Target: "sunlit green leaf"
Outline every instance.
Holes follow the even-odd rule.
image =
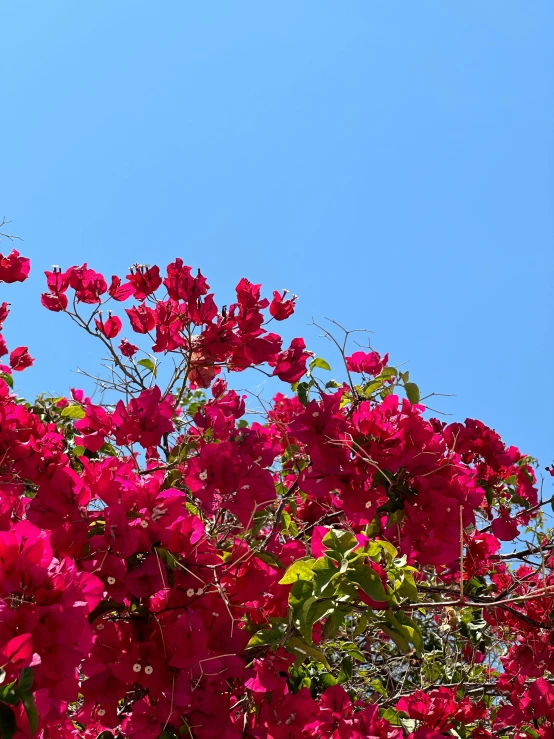
[[[10,374],[2,372],[0,374],[0,379],[4,380],[9,387],[13,389],[14,383],[13,378]]]
[[[411,403],[415,404],[419,403],[420,399],[420,392],[418,386],[414,383],[409,382],[404,384],[404,388],[408,399]]]
[[[311,361],[310,365],[310,369],[318,368],[329,371],[331,370],[331,367],[324,359],[317,357]]]
[[[279,582],[279,584],[290,584],[295,582],[298,580],[304,580],[308,581],[313,579],[313,567],[316,561],[315,559],[304,559],[302,560],[298,560],[289,567],[283,577]]]
[[[307,644],[297,637],[292,637],[286,641],[284,646],[289,652],[298,657],[303,658],[310,657],[317,662],[323,664],[329,671],[331,668],[323,652],[315,646]]]
[[[61,410],[61,416],[63,417],[73,419],[81,419],[85,417],[86,413],[82,407],[78,405],[70,405]]]
[[[369,566],[361,563],[348,570],[347,575],[349,580],[359,585],[366,594],[373,600],[379,603],[386,603],[388,600],[388,596],[384,588],[380,576]]]
[[[154,373],[156,366],[154,362],[151,359],[145,358],[138,361],[137,364],[147,369],[151,372]]]

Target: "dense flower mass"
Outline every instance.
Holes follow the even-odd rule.
[[[0,334],[0,353],[10,358],[0,371],[0,729],[1,738],[198,739],[493,739],[554,739],[554,582],[551,538],[541,511],[533,462],[478,420],[449,424],[430,416],[416,384],[371,347],[349,354],[339,341],[344,380],[324,380],[331,365],[307,349],[304,339],[295,337],[287,348],[268,325],[292,316],[297,298],[274,290],[271,302],[260,287],[242,278],[227,306],[218,307],[205,277],[176,258],[167,268],[133,264],[125,278],[106,277],[85,265],[47,271],[43,307],[68,317],[100,342],[113,364],[95,401],[79,388],[62,397],[39,396],[31,405],[15,395],[13,373],[34,363],[26,346],[9,351]],[[276,392],[253,403],[231,387],[235,374],[249,368],[263,373]],[[29,261],[15,251],[0,260],[0,283],[21,282],[29,275]],[[0,328],[9,315],[8,302],[0,304]]]

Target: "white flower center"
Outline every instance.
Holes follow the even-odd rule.
[[[100,707],[97,711],[97,715],[100,717],[102,717],[104,716],[106,712],[105,709],[101,708]]]
[[[143,519],[140,524],[143,529],[144,527],[144,529],[148,527],[148,521],[147,521]]]
[[[152,517],[153,521],[156,521],[161,517],[167,512],[167,508],[159,507],[155,506],[152,512]]]
[[[203,481],[206,481],[208,477],[208,474],[206,470],[203,470],[199,475],[199,479]]]
[[[145,668],[145,674],[150,675],[153,673],[153,667],[149,665],[148,664]]]
[[[99,623],[96,625],[96,629],[99,631],[103,630],[104,629],[104,625],[103,623]]]
[[[203,594],[203,590],[202,588],[198,588],[197,592],[196,590],[196,596],[197,594],[199,596]]]
[[[186,593],[188,597],[193,597],[195,594],[195,592],[193,588],[189,588]]]
[[[117,579],[112,576],[108,576],[107,578],[107,582],[110,586],[111,585],[115,584],[116,580]]]
[[[135,673],[139,673],[141,671],[142,667],[139,663],[135,663],[132,668]]]

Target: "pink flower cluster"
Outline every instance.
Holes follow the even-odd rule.
[[[534,472],[528,460],[480,421],[447,424],[426,417],[424,406],[399,397],[387,355],[361,351],[345,358],[347,372],[382,379],[386,391],[379,400],[360,391],[367,387],[335,383],[305,401],[278,393],[258,420],[250,422],[244,397],[228,386],[221,373],[255,368],[292,386],[311,371],[304,339],[297,338],[283,351],[281,337],[267,330],[267,323],[290,317],[297,297],[274,291],[272,302],[261,296],[261,286],[241,279],[230,307],[218,309],[205,278],[177,259],[165,269],[135,265],[124,280],[114,275],[109,281],[86,265],[48,272],[42,304],[52,312],[65,312],[111,349],[115,367],[129,383],[114,403],[94,402],[79,389],[43,408],[20,403],[6,382],[0,381],[0,718],[17,739],[34,735],[44,739],[115,737],[134,739],[187,736],[197,739],[438,739],[469,726],[473,739],[486,739],[506,727],[533,727],[537,737],[552,739],[554,712],[552,625],[545,629],[553,607],[553,577],[530,566],[512,572],[498,556],[502,541],[511,541],[531,519],[538,503]],[[502,659],[502,673],[485,667],[480,645],[461,634],[461,658],[495,683],[502,701],[483,701],[477,690],[462,697],[452,685],[395,694],[390,699],[365,687],[363,696],[325,660],[326,631],[333,622],[327,607],[333,598],[343,621],[387,611],[392,625],[406,603],[392,591],[391,573],[452,592],[482,584],[499,602],[486,610],[484,624],[498,636],[508,626],[515,639]],[[135,362],[139,347],[122,337],[123,320],[155,355],[171,355],[182,369],[178,387],[156,385],[154,361]],[[26,279],[30,262],[15,251],[0,260],[0,280],[9,283]],[[320,562],[322,573],[283,582],[283,574],[299,563],[312,570]],[[329,534],[352,536],[351,546],[338,557],[328,544]],[[33,363],[22,346],[9,357],[12,370]],[[121,317],[100,311],[101,306],[134,300]],[[307,665],[318,665],[319,674],[295,682],[294,674]],[[395,634],[384,625],[378,638],[393,649]],[[307,630],[294,621],[319,607]],[[195,405],[184,401],[197,389],[209,390]],[[502,609],[507,593],[519,598],[516,608]],[[91,307],[88,323],[76,311],[80,303]],[[358,572],[353,586],[339,579],[348,571]],[[341,583],[333,595],[324,595],[331,580]],[[443,628],[442,616],[434,615],[430,629]],[[302,585],[312,589],[299,607]],[[367,578],[375,585],[374,596],[363,587]],[[22,688],[21,680],[31,673],[33,684]],[[268,641],[252,642],[258,634],[271,634]],[[6,302],[0,309],[0,324],[8,314]],[[413,613],[418,591],[405,608]]]

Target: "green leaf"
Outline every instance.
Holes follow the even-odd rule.
[[[408,641],[401,635],[387,626],[381,624],[380,627],[387,635],[399,648],[402,653],[406,654],[410,652],[410,647]]]
[[[5,381],[7,385],[11,388],[13,388],[14,384],[13,378],[10,374],[1,372],[3,373],[0,373],[0,378]]]
[[[72,450],[73,454],[76,456],[83,456],[85,453],[85,447],[84,447],[80,445],[75,445]]]
[[[17,695],[16,682],[14,681],[3,686],[2,690],[0,690],[0,701],[13,705],[16,705],[20,699],[18,693]]]
[[[353,658],[360,662],[366,662],[367,660],[366,656],[362,653],[357,644],[353,642],[342,642],[340,646],[345,651]]]
[[[381,388],[383,384],[383,380],[377,380],[372,382],[367,385],[364,391],[364,397],[369,398],[377,391]]]
[[[102,446],[100,450],[101,453],[106,454],[112,456],[117,456],[118,454],[117,450],[115,448],[111,443],[107,442],[105,442]]]
[[[37,709],[35,703],[33,694],[29,692],[25,692],[22,697],[23,703],[28,720],[32,736],[35,733],[38,727],[39,718]]]
[[[414,621],[399,611],[396,616],[390,609],[386,614],[387,620],[392,628],[381,626],[385,632],[397,645],[405,654],[409,651],[409,643],[413,644],[418,652],[423,648],[423,641],[419,627]]]
[[[298,619],[300,619],[304,607],[309,599],[313,597],[313,586],[312,582],[301,580],[297,580],[292,586],[289,596],[289,604],[292,610],[292,614]]]
[[[408,640],[415,647],[418,652],[423,648],[423,641],[420,629],[417,623],[410,618],[402,614],[402,621],[398,629]]]
[[[18,691],[26,691],[30,690],[33,684],[34,673],[32,668],[28,667],[22,669],[18,684]]]
[[[323,652],[316,647],[307,644],[297,637],[291,637],[284,645],[289,652],[299,658],[303,661],[306,657],[310,657],[319,663],[323,664],[327,670],[331,669]]]
[[[321,683],[324,688],[328,688],[337,685],[337,680],[331,673],[327,672],[321,672],[319,678]]]
[[[85,417],[86,413],[82,407],[78,405],[70,405],[61,410],[61,416],[66,418],[75,419],[81,419]]]
[[[408,598],[412,601],[416,602],[418,597],[418,592],[417,587],[415,583],[413,575],[409,572],[404,572],[402,581],[400,583],[396,588],[396,592],[402,597]]]
[[[271,566],[281,569],[286,569],[284,564],[279,559],[276,555],[268,552],[260,552],[255,552],[255,556],[262,561]]]
[[[305,616],[304,623],[302,627],[303,635],[311,641],[312,635],[313,625],[332,613],[335,607],[333,603],[329,601],[317,600],[311,604]]]
[[[364,633],[367,627],[368,623],[368,616],[365,611],[360,617],[353,633],[353,637],[359,636]]]
[[[391,543],[385,540],[373,540],[364,546],[364,550],[370,557],[376,561],[379,560],[381,553],[385,552],[385,557],[389,562],[395,559],[397,555],[397,550]]]
[[[407,733],[411,735],[415,731],[416,725],[416,720],[408,718],[400,717],[400,721],[402,726]]]
[[[539,735],[537,731],[530,727],[522,727],[522,730],[534,739],[539,739]]]
[[[299,400],[303,406],[307,406],[309,399],[309,394],[310,384],[306,382],[300,382],[298,386],[297,392]]]
[[[319,368],[328,371],[332,370],[331,369],[331,367],[324,359],[317,357],[310,362],[310,370],[314,369],[315,368]]]
[[[146,358],[138,361],[137,364],[147,369],[154,374],[156,367],[155,363],[150,359]]]
[[[335,609],[326,620],[323,630],[322,635],[323,640],[333,639],[344,622],[345,619],[344,614],[340,609]]]
[[[287,626],[283,624],[277,629],[262,629],[252,636],[248,643],[247,648],[265,645],[274,645],[281,641],[284,635]]]
[[[322,595],[333,579],[339,574],[340,574],[338,568],[334,565],[333,560],[326,556],[318,559],[313,567],[314,581],[315,591],[317,595]]]
[[[0,729],[1,739],[12,739],[16,731],[16,718],[11,708],[4,704],[0,703]]]
[[[382,695],[385,696],[387,695],[387,691],[380,679],[375,679],[370,682],[369,685],[373,690]]]
[[[292,584],[299,580],[309,581],[312,580],[314,574],[313,569],[316,559],[304,559],[302,560],[298,560],[289,567],[283,577],[279,582],[279,584]]]
[[[391,707],[392,708],[381,709],[379,713],[380,713],[380,717],[386,720],[392,724],[397,726],[400,725],[399,713],[396,709]]]
[[[360,586],[365,593],[373,600],[380,603],[388,603],[388,596],[385,590],[378,574],[373,569],[366,565],[360,563],[347,571],[347,576],[351,582],[353,582]]]
[[[356,536],[349,531],[331,529],[323,538],[322,543],[327,549],[336,552],[342,556],[346,555],[355,549],[359,544]]]
[[[156,547],[155,550],[162,561],[172,570],[176,569],[179,565],[178,561],[174,555],[168,550],[162,547]]]
[[[349,656],[345,656],[341,662],[341,671],[338,677],[338,683],[342,684],[346,682],[352,678],[353,670],[353,664],[352,660]]]
[[[408,399],[411,403],[415,404],[419,403],[420,399],[420,392],[418,387],[415,383],[409,382],[404,384],[404,388]]]

